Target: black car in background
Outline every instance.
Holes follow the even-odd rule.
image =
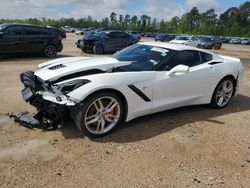
[[[63,48],[62,42],[61,41],[62,37],[57,35],[48,28],[40,26],[21,24],[0,24],[0,55],[14,54],[21,53],[41,53],[47,57],[52,58],[56,56],[57,52],[61,52]]]
[[[102,31],[95,34],[87,35],[85,36],[81,39],[76,42],[77,47],[81,49],[82,51],[87,52],[93,52],[97,54],[101,54],[107,52],[115,52],[124,48],[128,46],[136,43],[138,41],[132,36],[124,32],[118,31]]]
[[[206,49],[220,49],[222,45],[222,41],[219,39],[221,38],[209,36],[201,36],[199,37],[198,37],[201,42],[202,43],[198,46],[201,48]]]
[[[154,38],[155,41],[159,41],[163,42],[173,40],[175,38],[174,35],[167,34],[163,33],[158,33],[160,34],[157,34]]]

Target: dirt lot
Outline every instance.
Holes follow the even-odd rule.
[[[223,45],[223,50],[216,52],[241,58],[244,63],[245,69],[243,84],[238,96],[233,99],[226,109],[216,110],[203,106],[186,107],[139,118],[125,125],[118,131],[103,138],[92,140],[77,131],[72,122],[68,122],[61,130],[44,132],[40,130],[30,130],[19,126],[11,121],[5,114],[11,112],[17,113],[24,110],[33,111],[35,110],[23,101],[20,92],[22,86],[18,78],[21,72],[29,69],[34,70],[39,63],[46,61],[43,57],[20,57],[16,58],[10,57],[0,60],[0,175],[0,187],[115,187],[250,187],[250,163],[246,161],[250,154],[250,46]],[[64,42],[64,52],[59,56],[74,56],[85,55],[74,46],[77,37],[71,34]]]

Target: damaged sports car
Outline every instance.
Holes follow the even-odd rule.
[[[21,80],[24,85],[22,92],[24,100],[37,108],[39,121],[45,122],[52,127],[62,123],[66,116],[70,116],[74,121],[78,129],[93,137],[103,136],[110,133],[119,127],[123,122],[127,122],[137,117],[161,111],[189,105],[208,104],[215,108],[223,108],[229,103],[232,97],[236,95],[243,73],[243,67],[239,59],[219,55],[200,49],[184,45],[163,43],[161,42],[143,42],[128,47],[116,53],[111,57],[70,57],[57,59],[40,64],[35,72],[29,71],[21,74]]]

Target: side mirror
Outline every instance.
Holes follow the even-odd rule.
[[[176,73],[188,73],[190,70],[191,69],[187,66],[183,65],[178,65],[176,66],[169,71],[168,70],[167,75],[171,77],[174,76],[175,76]]]

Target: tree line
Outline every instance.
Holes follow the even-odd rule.
[[[131,16],[129,14],[123,15],[118,15],[113,11],[109,17],[102,18],[102,20],[98,20],[94,19],[90,16],[86,18],[81,18],[77,19],[71,18],[62,18],[57,20],[48,18],[36,19],[38,18],[30,18],[25,20],[15,19],[17,20],[5,19],[0,19],[0,23],[21,23],[41,25],[52,25],[61,27],[66,26],[77,28],[84,28],[91,27],[108,29],[127,30],[135,30],[143,32],[163,32],[170,33],[193,34],[212,35],[233,36],[246,37],[250,37],[250,2],[246,0],[246,2],[238,7],[232,7],[228,9],[223,13],[219,15],[216,14],[214,9],[207,10],[206,12],[200,12],[198,8],[194,7],[191,10],[180,17],[176,16],[168,21],[163,20],[163,19],[159,22],[157,22],[156,18],[152,18],[147,15],[143,15],[139,17],[135,15]]]

